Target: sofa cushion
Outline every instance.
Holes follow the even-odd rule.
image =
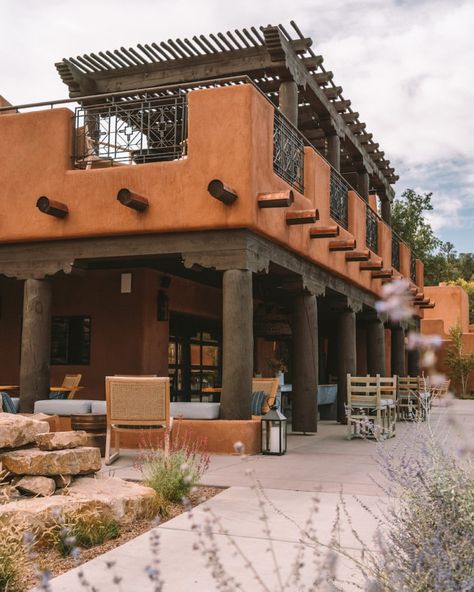
[[[19,411],[20,405],[20,401],[19,397],[11,397],[11,401],[12,401],[15,407],[15,413],[18,413]]]
[[[50,415],[57,415],[68,416],[78,414],[86,414],[91,413],[91,408],[93,401],[82,399],[49,399],[47,400],[40,400],[35,402],[34,409],[34,413],[44,413]]]
[[[184,419],[218,419],[220,407],[220,403],[206,402],[172,402],[170,405],[170,415],[173,417],[180,417]]]
[[[251,416],[258,416],[262,415],[262,408],[266,398],[266,393],[263,391],[257,391],[252,393],[251,406]]]
[[[0,392],[0,398],[1,396],[0,404],[1,402],[0,409],[4,412],[13,414],[17,413],[18,409],[12,397],[6,392]]]
[[[101,400],[99,401],[91,401],[91,413],[94,414],[98,414],[105,415],[106,413],[106,401]]]

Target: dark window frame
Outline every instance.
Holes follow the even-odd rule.
[[[91,343],[92,339],[91,332],[92,320],[90,315],[62,315],[52,317],[51,328],[51,348],[50,361],[51,365],[60,366],[86,366],[90,365]],[[64,325],[65,331],[64,335],[55,334],[56,329],[61,323]],[[80,342],[71,343],[79,336]],[[65,342],[57,344],[57,340],[62,340]],[[59,351],[64,347],[66,351]],[[79,325],[82,319],[82,326]]]

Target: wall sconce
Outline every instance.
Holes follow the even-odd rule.
[[[128,294],[132,292],[132,273],[121,273],[121,293],[124,294]]]
[[[123,188],[119,190],[117,196],[117,200],[123,205],[130,208],[135,210],[141,212],[145,211],[149,206],[149,202],[147,198],[132,192],[128,188]]]
[[[46,196],[41,196],[36,203],[37,208],[42,212],[49,215],[59,218],[64,218],[69,214],[67,205],[57,201],[51,200]]]
[[[169,321],[169,298],[163,290],[159,290],[157,298],[157,321]]]
[[[226,205],[230,205],[234,203],[238,197],[235,191],[231,188],[227,186],[221,181],[217,179],[213,179],[208,186],[208,190],[209,194]]]

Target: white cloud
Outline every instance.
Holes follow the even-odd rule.
[[[474,119],[471,114],[474,103],[474,44],[471,39],[474,20],[474,2],[466,0],[295,0],[292,4],[278,0],[243,0],[236,2],[213,0],[133,0],[32,0],[0,0],[2,18],[0,44],[2,59],[1,94],[14,103],[29,102],[65,97],[67,93],[54,68],[54,63],[62,58],[88,52],[194,35],[252,25],[287,23],[294,18],[305,34],[313,36],[315,52],[324,54],[326,68],[334,70],[336,83],[343,86],[345,98],[351,98],[353,106],[402,176],[397,187],[422,187],[425,191],[436,190],[433,224],[439,228],[451,222],[444,204],[449,202],[459,225],[472,224],[474,166],[470,162],[474,153]],[[461,215],[461,208],[468,208],[468,215]]]

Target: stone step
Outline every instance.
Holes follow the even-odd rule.
[[[85,431],[63,431],[61,432],[52,432],[38,435],[36,438],[36,442],[40,450],[47,451],[71,449],[87,445],[87,435]]]
[[[71,475],[87,474],[101,470],[101,460],[99,448],[87,447],[80,447],[75,449],[48,451],[44,451],[35,448],[2,453],[0,459],[4,468],[17,475],[38,475],[42,476]]]

